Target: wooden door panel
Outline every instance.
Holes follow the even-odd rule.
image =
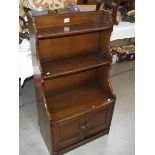
[[[112,113],[112,104],[110,104],[98,109],[91,112],[86,115],[86,123],[87,129],[86,136],[89,136],[97,133],[109,127],[110,125],[111,118],[110,120]]]
[[[84,137],[81,127],[82,123],[83,125],[84,119],[84,115],[83,117],[81,116],[82,117],[77,117],[63,122],[61,123],[57,123],[59,124],[55,125],[55,131],[54,129],[55,134],[53,134],[57,137],[54,138],[55,142],[55,151],[59,150],[74,144],[75,143],[76,143],[83,139]]]

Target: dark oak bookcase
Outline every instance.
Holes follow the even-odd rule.
[[[110,37],[113,27],[109,12],[104,11],[97,11],[93,12],[86,12],[55,15],[32,16],[28,15],[30,38],[33,61],[34,77],[36,92],[36,97],[38,112],[38,123],[40,127],[40,131],[49,151],[53,155],[59,155],[64,153],[77,147],[101,136],[109,133],[112,116],[116,97],[112,89],[110,82],[109,74],[112,56],[109,50]],[[63,21],[70,21],[66,23]]]

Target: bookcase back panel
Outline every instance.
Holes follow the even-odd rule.
[[[47,39],[39,40],[39,56],[42,61],[47,60],[57,59],[67,57],[83,54],[84,54],[97,51],[98,47],[99,47],[98,42],[99,44],[99,32],[96,33],[84,34],[67,37],[63,37],[51,39]]]
[[[80,73],[67,76],[66,76],[59,78],[48,80],[47,79],[44,83],[44,88],[45,94],[57,93],[58,92],[68,89],[79,86],[85,84],[89,83],[95,80],[95,78],[96,70],[89,70],[91,71],[82,72]]]
[[[82,12],[77,14],[73,13],[72,14],[70,13],[63,14],[59,15],[55,15],[49,16],[51,15],[41,16],[34,16],[35,22],[36,27],[38,28],[54,26],[67,25],[83,23],[89,23],[94,22],[102,18],[103,16],[103,14],[101,12],[97,11],[95,11],[90,12]],[[69,19],[69,22],[67,23],[64,22],[64,19],[67,19],[65,18]]]

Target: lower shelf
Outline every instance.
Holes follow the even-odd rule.
[[[113,101],[113,99],[110,99],[107,94],[105,94],[103,89],[97,86],[95,82],[93,82],[86,85],[81,86],[77,88],[73,88],[69,90],[62,92],[57,93],[59,94],[52,94],[46,97],[47,104],[50,112],[52,121],[58,121],[73,117],[92,110],[92,109],[96,109],[105,105]]]

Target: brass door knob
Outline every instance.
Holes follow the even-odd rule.
[[[89,128],[89,124],[90,126],[89,122],[86,122],[86,128]]]
[[[82,125],[81,128],[83,130],[87,129],[86,128],[86,125]]]

